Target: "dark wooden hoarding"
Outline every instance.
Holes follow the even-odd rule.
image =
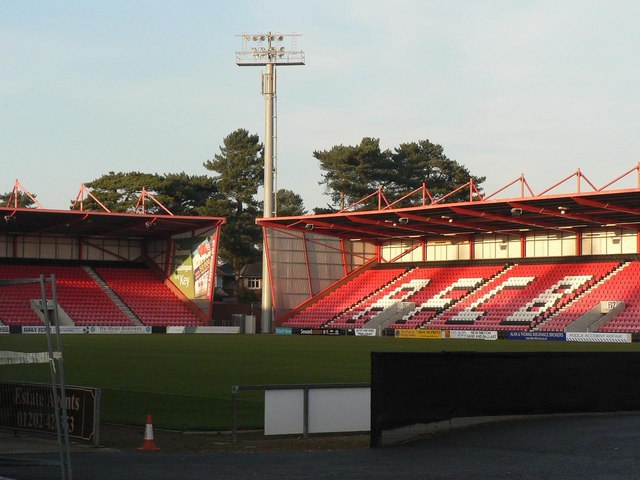
[[[56,433],[54,402],[51,385],[28,383],[14,383],[0,382],[0,427],[18,430],[51,433]],[[100,389],[86,387],[66,386],[65,390],[67,413],[67,419],[70,437],[90,441],[97,442],[98,433]],[[62,398],[58,389],[58,401]]]

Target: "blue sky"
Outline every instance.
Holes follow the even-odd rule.
[[[301,34],[297,45],[306,53],[306,66],[278,68],[278,186],[301,193],[307,209],[325,205],[320,170],[311,153],[340,144],[355,145],[365,136],[379,138],[384,149],[424,138],[443,145],[446,155],[468,167],[474,175],[486,175],[485,191],[490,194],[523,173],[536,194],[579,169],[598,187],[635,166],[640,159],[640,7],[637,1],[348,1],[138,1],[0,0],[0,159],[2,166],[0,192],[8,192],[16,178],[48,208],[67,208],[82,184],[111,171],[210,173],[201,164],[218,152],[224,137],[239,127],[264,137],[264,102],[259,89],[260,67],[237,67],[234,53],[242,46],[237,34],[269,31]],[[618,188],[637,186],[637,177],[629,176]]]

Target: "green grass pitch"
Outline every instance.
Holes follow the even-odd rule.
[[[370,352],[378,351],[627,351],[640,349],[640,344],[616,344],[527,341],[437,340],[356,337],[240,335],[66,335],[62,336],[66,384],[102,388],[102,422],[143,426],[147,413],[152,413],[155,426],[181,430],[229,430],[231,423],[231,385],[364,382],[370,382]],[[241,428],[263,428],[263,402],[261,392],[241,392],[239,399],[239,419]],[[50,382],[48,364],[33,365],[0,366],[0,381],[23,381]],[[23,351],[47,351],[46,335],[0,335],[0,350]]]

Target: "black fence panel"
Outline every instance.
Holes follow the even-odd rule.
[[[371,380],[371,447],[381,446],[383,431],[420,424],[426,424],[464,417],[634,411],[640,410],[640,389],[637,382],[640,377],[640,352],[584,352],[478,353],[470,352],[448,353],[385,353],[373,352],[372,357]]]

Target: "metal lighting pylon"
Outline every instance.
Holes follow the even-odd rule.
[[[236,51],[236,63],[240,66],[266,66],[266,73],[262,74],[261,91],[265,98],[265,137],[264,160],[264,218],[275,216],[274,205],[274,156],[276,142],[274,105],[276,94],[275,65],[305,65],[304,52],[297,49],[296,40],[301,35],[294,33],[285,34],[268,32],[255,34],[238,34],[242,39],[242,50]],[[262,288],[262,333],[272,333],[273,307],[271,285],[267,254],[267,241],[266,236],[263,241]],[[282,44],[286,38],[290,40],[290,48],[286,48]]]

